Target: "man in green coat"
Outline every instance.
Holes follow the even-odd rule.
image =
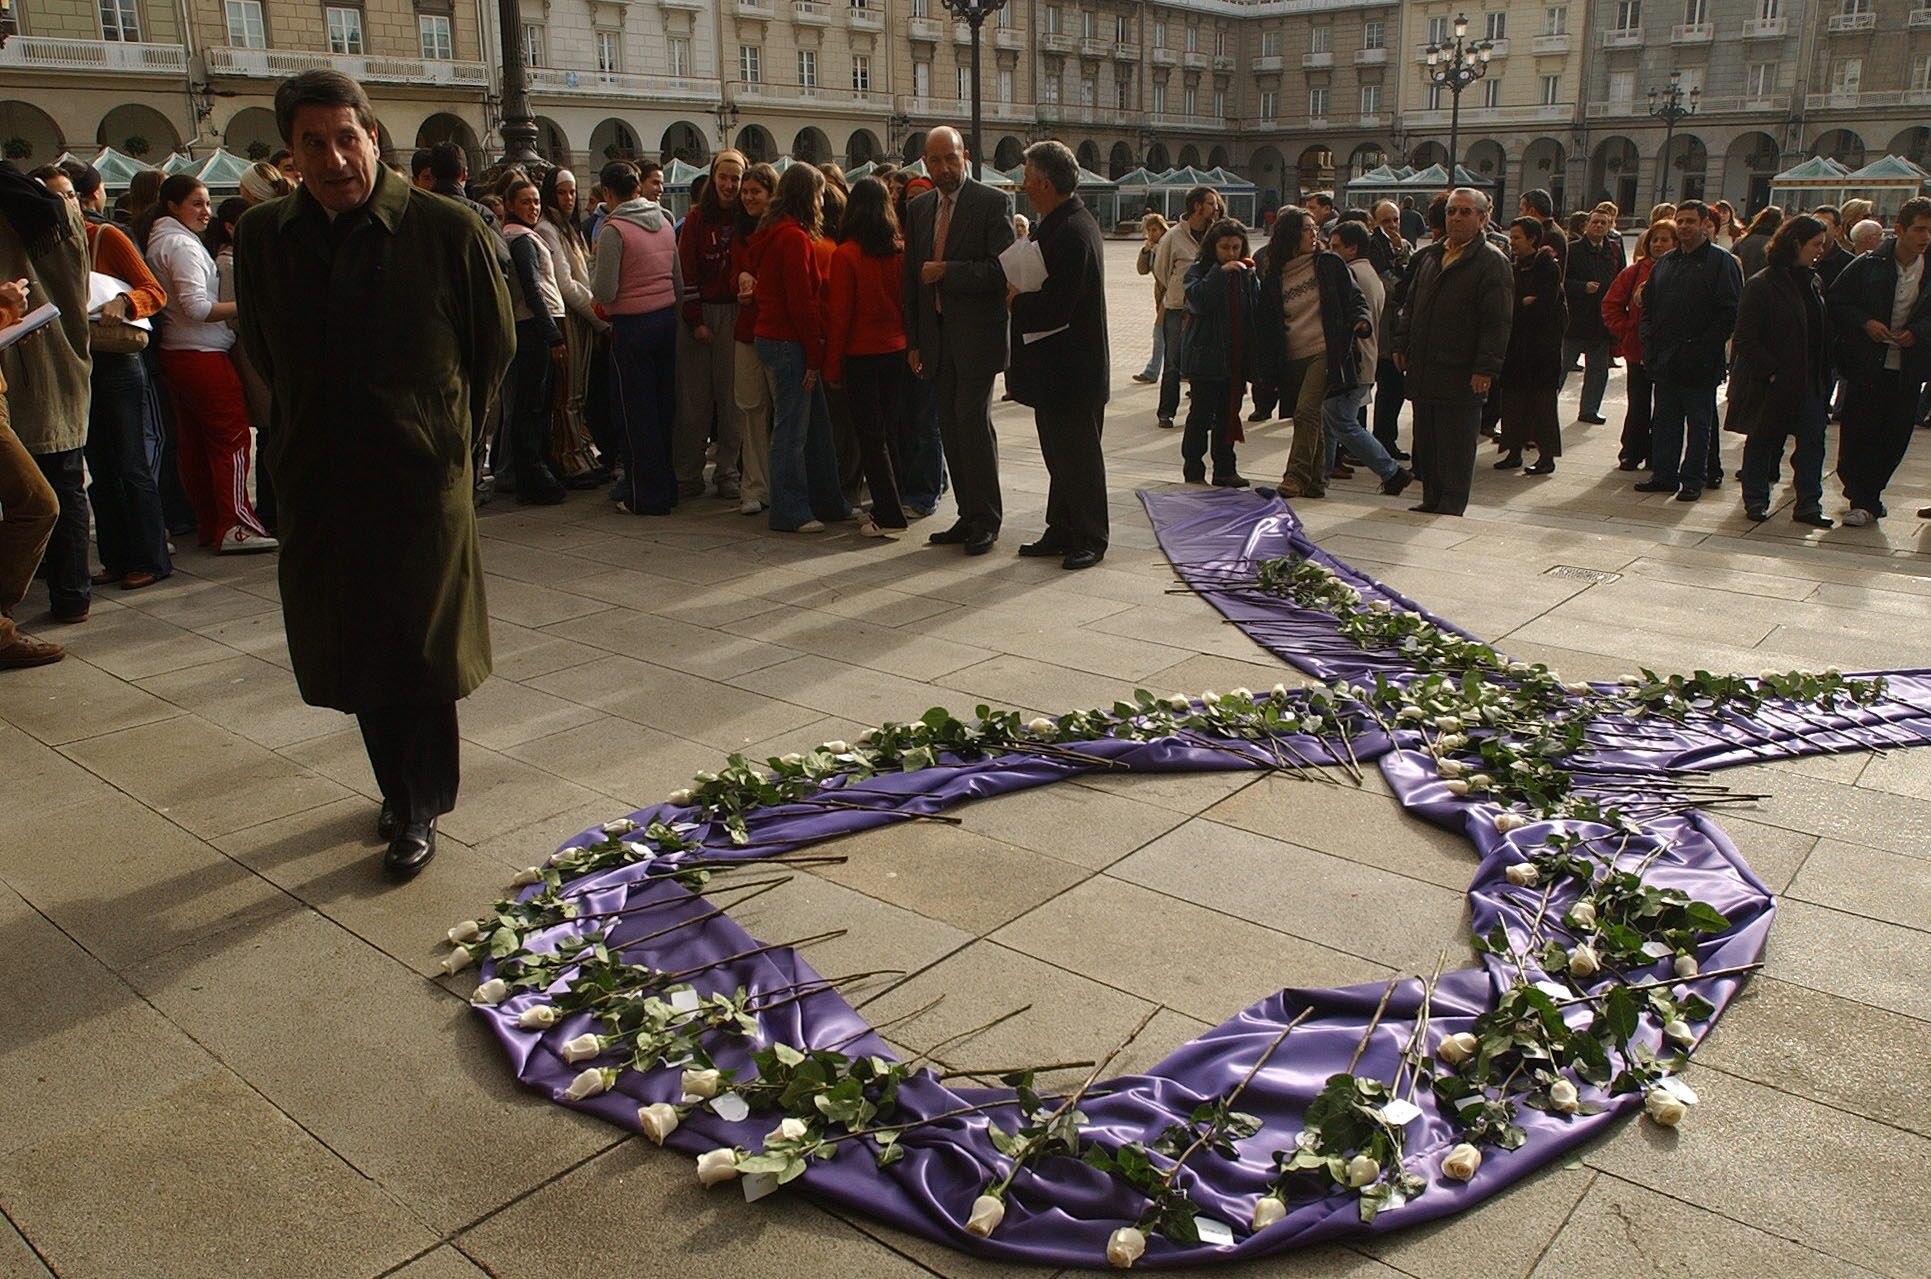
[[[303,177],[297,193],[250,209],[236,233],[238,319],[248,352],[272,387],[274,426],[265,455],[280,499],[280,584],[291,660],[305,701],[356,714],[384,802],[377,830],[390,841],[384,864],[397,876],[412,876],[434,855],[436,818],[454,807],[459,775],[455,704],[489,676],[491,660],[482,571],[471,496],[471,442],[480,432],[515,345],[510,304],[484,225],[462,205],[414,188],[379,165],[376,118],[360,85],[341,73],[316,69],[281,83],[275,103],[278,124]]]

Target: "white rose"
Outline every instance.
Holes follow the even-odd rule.
[[[989,1194],[983,1194],[975,1199],[965,1228],[968,1233],[982,1238],[990,1235],[1003,1220],[1005,1210],[1002,1199]]]
[[[1533,668],[1529,663],[1521,661],[1511,661],[1506,668],[1510,673],[1517,674],[1525,674],[1530,672]]]
[[[1176,711],[1185,712],[1191,709],[1192,704],[1190,699],[1181,695],[1173,695],[1168,700],[1169,707]]]
[[[1650,1089],[1645,1096],[1645,1113],[1653,1122],[1666,1127],[1676,1127],[1688,1113],[1688,1103],[1673,1093],[1659,1087]]]
[[[1549,1088],[1549,1099],[1552,1110],[1570,1115],[1579,1109],[1579,1093],[1574,1083],[1565,1078],[1556,1080]]]
[[[1462,725],[1462,721],[1459,717],[1451,715],[1446,715],[1435,718],[1434,727],[1445,732],[1453,732],[1459,730]]]
[[[1563,682],[1563,690],[1571,695],[1586,696],[1591,694],[1595,691],[1592,686],[1586,682],[1579,681]]]
[[[1403,706],[1396,716],[1397,721],[1414,722],[1426,718],[1426,712],[1418,706]]]
[[[1823,673],[1826,677],[1841,677],[1842,673],[1840,669],[1834,665],[1826,667]]]
[[[1594,975],[1601,969],[1598,955],[1594,947],[1585,943],[1576,947],[1570,952],[1568,966],[1569,974],[1577,979]]]
[[[1271,689],[1271,694],[1274,698],[1283,699],[1288,695],[1288,691],[1284,683],[1278,683]]]
[[[492,978],[478,986],[471,996],[470,1002],[477,1006],[495,1006],[503,1002],[509,995],[509,988],[507,982],[500,978]]]
[[[1527,827],[1530,823],[1531,819],[1521,814],[1510,812],[1504,812],[1497,815],[1494,821],[1496,832],[1504,834]]]
[[[1437,771],[1443,778],[1452,778],[1459,777],[1466,772],[1466,765],[1453,759],[1445,759],[1438,762]]]
[[[673,806],[682,807],[690,805],[694,800],[694,792],[688,788],[681,788],[672,792],[667,798],[667,802]]]
[[[880,732],[876,729],[866,729],[859,734],[858,741],[862,744],[869,744],[877,741],[880,736]]]
[[[1392,603],[1384,599],[1376,599],[1371,602],[1369,606],[1372,611],[1384,614],[1391,613],[1393,609]]]
[[[701,785],[707,785],[715,782],[719,780],[718,773],[707,771],[701,771],[694,775],[694,780]]]
[[[1773,681],[1782,678],[1782,673],[1771,669],[1766,669],[1760,672],[1760,680],[1765,681]]]
[[[701,1100],[716,1097],[720,1084],[720,1072],[714,1069],[683,1070],[680,1080],[681,1088],[686,1100]]]
[[[447,930],[447,940],[452,944],[463,944],[479,940],[483,934],[482,929],[475,919],[466,920]]]
[[[555,1024],[559,1017],[559,1010],[552,1004],[538,1004],[525,1008],[520,1014],[518,1020],[518,1029],[529,1030],[547,1030]]]
[[[1201,696],[1204,704],[1209,705],[1217,704],[1221,699],[1221,695],[1213,690],[1204,690]]]
[[[1683,979],[1695,978],[1699,972],[1699,965],[1695,955],[1683,954],[1676,957],[1673,967],[1676,976]]]
[[[822,749],[827,753],[834,755],[843,755],[849,753],[851,749],[850,745],[842,740],[834,740],[823,744]]]
[[[680,1119],[675,1107],[667,1103],[655,1103],[639,1107],[638,1120],[641,1131],[653,1144],[661,1146],[667,1137],[679,1127]]]
[[[1532,863],[1522,862],[1510,865],[1505,870],[1505,877],[1510,884],[1521,887],[1537,887],[1540,882],[1540,870]]]
[[[1441,1162],[1440,1168],[1443,1175],[1451,1179],[1465,1182],[1471,1180],[1482,1163],[1482,1152],[1473,1144],[1462,1143],[1451,1148]]]
[[[1468,778],[1468,784],[1471,790],[1480,791],[1491,789],[1493,785],[1493,778],[1485,773],[1477,773]]]
[[[606,835],[619,836],[633,832],[638,828],[638,824],[632,819],[626,817],[611,820],[603,824],[601,828]]]
[[[1439,1062],[1449,1066],[1458,1066],[1473,1058],[1478,1050],[1479,1042],[1477,1036],[1469,1032],[1461,1032],[1446,1036],[1435,1049],[1435,1056]]]
[[[1670,1020],[1663,1026],[1663,1033],[1666,1038],[1681,1045],[1688,1045],[1694,1041],[1695,1035],[1688,1023],[1679,1018]]]
[[[568,1041],[562,1046],[561,1055],[567,1063],[574,1064],[597,1057],[605,1051],[606,1045],[601,1037],[593,1033],[583,1033]]]
[[[512,887],[520,887],[529,886],[541,882],[543,877],[541,868],[532,866],[519,871],[512,881]]]
[[[1135,1227],[1122,1227],[1113,1232],[1108,1241],[1106,1252],[1108,1263],[1117,1268],[1130,1268],[1144,1254],[1146,1246],[1146,1236]]]
[[[1444,783],[1445,789],[1451,794],[1457,796],[1466,796],[1470,790],[1470,784],[1465,780],[1455,779]]]
[[[1438,747],[1449,750],[1458,749],[1466,745],[1468,740],[1465,734],[1456,733],[1442,736],[1437,739]]]
[[[445,956],[440,965],[441,971],[447,975],[452,975],[470,966],[473,961],[473,957],[467,948],[459,946]]]
[[[606,1090],[609,1084],[608,1074],[615,1074],[595,1067],[586,1069],[576,1076],[565,1091],[565,1097],[570,1100],[577,1101],[585,1100],[600,1094]]]
[[[1347,1185],[1352,1188],[1361,1188],[1373,1184],[1381,1177],[1381,1165],[1370,1156],[1360,1153],[1348,1161],[1346,1168]]]
[[[808,1127],[805,1121],[796,1117],[787,1117],[765,1137],[766,1144],[774,1142],[796,1142],[801,1140],[807,1135]]]
[[[1278,1196],[1268,1195],[1260,1197],[1256,1202],[1250,1224],[1250,1229],[1256,1232],[1282,1219],[1286,1214],[1285,1204]]]
[[[1643,682],[1641,677],[1635,674],[1625,674],[1619,677],[1619,683],[1628,687],[1639,687]]]
[[[1597,918],[1595,907],[1592,901],[1584,899],[1574,904],[1568,914],[1567,918],[1570,925],[1578,929],[1589,930],[1596,926]]]
[[[799,753],[795,752],[788,752],[781,756],[779,761],[782,765],[789,766],[795,766],[801,764],[803,760],[803,756]]]
[[[737,1178],[739,1174],[736,1165],[736,1152],[729,1148],[719,1148],[701,1154],[696,1161],[698,1179],[703,1186],[708,1187]]]
[[[1052,734],[1056,731],[1056,726],[1053,720],[1043,716],[1032,718],[1027,724],[1027,730],[1035,735],[1044,736]]]

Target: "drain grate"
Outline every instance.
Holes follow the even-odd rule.
[[[1618,573],[1569,565],[1555,565],[1545,571],[1545,575],[1587,581],[1597,583],[1607,583],[1619,580],[1622,575]]]

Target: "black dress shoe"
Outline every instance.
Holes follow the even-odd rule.
[[[1793,521],[1821,529],[1829,529],[1834,527],[1834,521],[1818,512],[1797,513],[1793,515]]]
[[[1092,567],[1100,563],[1104,555],[1104,551],[1089,549],[1082,549],[1066,553],[1062,561],[1062,568],[1069,570],[1078,570]]]
[[[1501,470],[1520,469],[1524,463],[1520,451],[1510,451],[1493,464],[1494,469]]]
[[[1545,457],[1539,459],[1535,464],[1525,469],[1523,474],[1533,476],[1545,476],[1555,473],[1556,465],[1553,459]]]
[[[385,841],[393,839],[397,829],[397,821],[394,810],[385,799],[380,806],[376,827],[377,835]]]
[[[1675,498],[1677,502],[1694,502],[1700,499],[1702,489],[1685,487],[1678,491]]]
[[[1766,508],[1758,506],[1747,506],[1745,510],[1746,518],[1755,523],[1761,523],[1767,521],[1769,514]],[[1795,518],[1802,520],[1801,515]]]
[[[1183,483],[1192,484],[1204,484],[1206,481],[1206,475],[1204,470],[1197,472],[1183,471]]]
[[[1722,482],[1722,474],[1719,472],[1710,475],[1707,480],[1705,487],[1713,490],[1721,488]]]
[[[1413,459],[1411,454],[1397,449],[1390,448],[1386,451],[1390,459],[1399,462],[1407,462]]]
[[[1625,472],[1632,472],[1640,469],[1642,463],[1634,460],[1622,460],[1618,462],[1618,470]]]
[[[1411,512],[1431,514],[1435,514],[1439,513],[1437,507],[1423,503],[1415,505],[1408,508]]]
[[[1060,556],[1067,553],[1067,548],[1057,543],[1042,538],[1037,541],[1020,545],[1017,552],[1020,557],[1041,558]]]
[[[435,821],[411,822],[400,824],[384,856],[384,867],[393,877],[407,879],[420,872],[435,855],[436,839]]]
[[[1381,493],[1390,496],[1399,496],[1414,480],[1413,474],[1405,467],[1398,467],[1396,471],[1381,483],[1380,488]]]
[[[986,532],[974,532],[964,542],[964,553],[969,556],[979,556],[990,552],[997,539],[996,533]]]
[[[956,523],[949,528],[930,534],[928,538],[928,545],[957,545],[966,543],[972,536],[970,529],[962,523]]]
[[[1230,488],[1245,488],[1250,487],[1250,482],[1244,477],[1235,472],[1226,474],[1214,476],[1211,482],[1213,487]]]
[[[1634,485],[1634,491],[1645,493],[1673,493],[1677,491],[1677,484],[1656,480],[1647,480]]]
[[[1606,423],[1606,419],[1600,416],[1584,415],[1579,415],[1577,422],[1592,425],[1601,425]]]

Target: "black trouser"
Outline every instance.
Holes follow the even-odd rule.
[[[455,703],[390,706],[355,713],[380,793],[400,823],[426,823],[454,809],[460,780],[459,737]]]
[[[1104,402],[1089,404],[1036,406],[1034,411],[1041,452],[1050,479],[1046,510],[1046,529],[1041,541],[1068,551],[1087,550],[1105,552],[1109,538],[1109,518],[1104,457],[1101,444]]]
[[[42,560],[40,575],[47,581],[52,609],[57,618],[73,618],[85,613],[92,599],[88,557],[89,511],[85,488],[84,449],[76,448],[34,455],[34,460],[58,498],[59,515]]]
[[[1460,516],[1465,510],[1472,486],[1475,456],[1484,409],[1481,403],[1441,403],[1418,400],[1414,402],[1414,473],[1422,483],[1422,506],[1435,513]]]
[[[1264,380],[1257,380],[1251,390],[1253,402],[1253,418],[1258,421],[1271,420],[1274,416],[1280,400],[1279,386]]]
[[[552,359],[547,336],[553,325],[541,320],[533,319],[516,322],[517,346],[514,364],[515,398],[510,430],[512,464],[518,495],[539,498],[561,488],[547,462],[554,384]]]
[[[1518,454],[1526,447],[1534,447],[1543,461],[1561,456],[1561,435],[1557,402],[1558,390],[1554,387],[1520,387],[1504,384],[1502,392],[1501,442],[1509,454]]]
[[[1579,414],[1581,418],[1601,417],[1601,407],[1608,379],[1609,365],[1613,352],[1613,339],[1606,337],[1565,340],[1564,353],[1564,383],[1569,368],[1580,355],[1583,361],[1584,373]]]
[[[1898,370],[1881,370],[1843,379],[1843,407],[1837,473],[1850,506],[1878,514],[1883,493],[1909,446],[1920,388],[1918,383],[1905,380]]]
[[[1653,407],[1653,383],[1640,361],[1631,360],[1626,363],[1626,412],[1622,432],[1618,459],[1620,463],[1630,463],[1637,467],[1645,467],[1649,464]]]
[[[998,472],[997,438],[989,416],[993,374],[963,374],[949,354],[942,358],[934,374],[939,426],[945,460],[950,473],[960,524],[977,533],[997,536],[1003,521],[1003,505]]]
[[[907,526],[897,486],[897,437],[909,371],[902,351],[882,354],[846,356],[844,367],[844,387],[864,481],[872,496],[872,517],[881,527],[897,529]]]
[[[1196,379],[1191,383],[1189,412],[1185,421],[1181,448],[1184,478],[1190,481],[1205,478],[1203,459],[1211,449],[1214,476],[1218,478],[1237,474],[1237,461],[1232,439],[1232,415],[1237,413],[1241,399],[1240,390],[1225,379]]]
[[[161,501],[152,463],[155,438],[146,371],[139,353],[94,353],[89,422],[85,456],[92,483],[88,489],[102,566],[114,575],[143,572],[166,577],[171,571]]]
[[[278,506],[270,470],[266,460],[268,427],[257,427],[254,454],[255,484],[254,507],[258,521],[272,534],[276,531],[278,520]]]
[[[1795,421],[1788,423],[1788,433],[1796,438],[1792,461],[1793,485],[1796,495],[1795,516],[1821,515],[1822,484],[1821,469],[1824,456],[1829,401],[1820,396],[1805,402]],[[1744,503],[1747,509],[1767,510],[1770,502],[1770,489],[1777,476],[1787,436],[1783,429],[1763,429],[1747,436],[1743,452],[1742,481]]]
[[[1391,357],[1383,356],[1378,360],[1373,408],[1373,435],[1392,456],[1398,451],[1399,419],[1405,396],[1405,373]]]

